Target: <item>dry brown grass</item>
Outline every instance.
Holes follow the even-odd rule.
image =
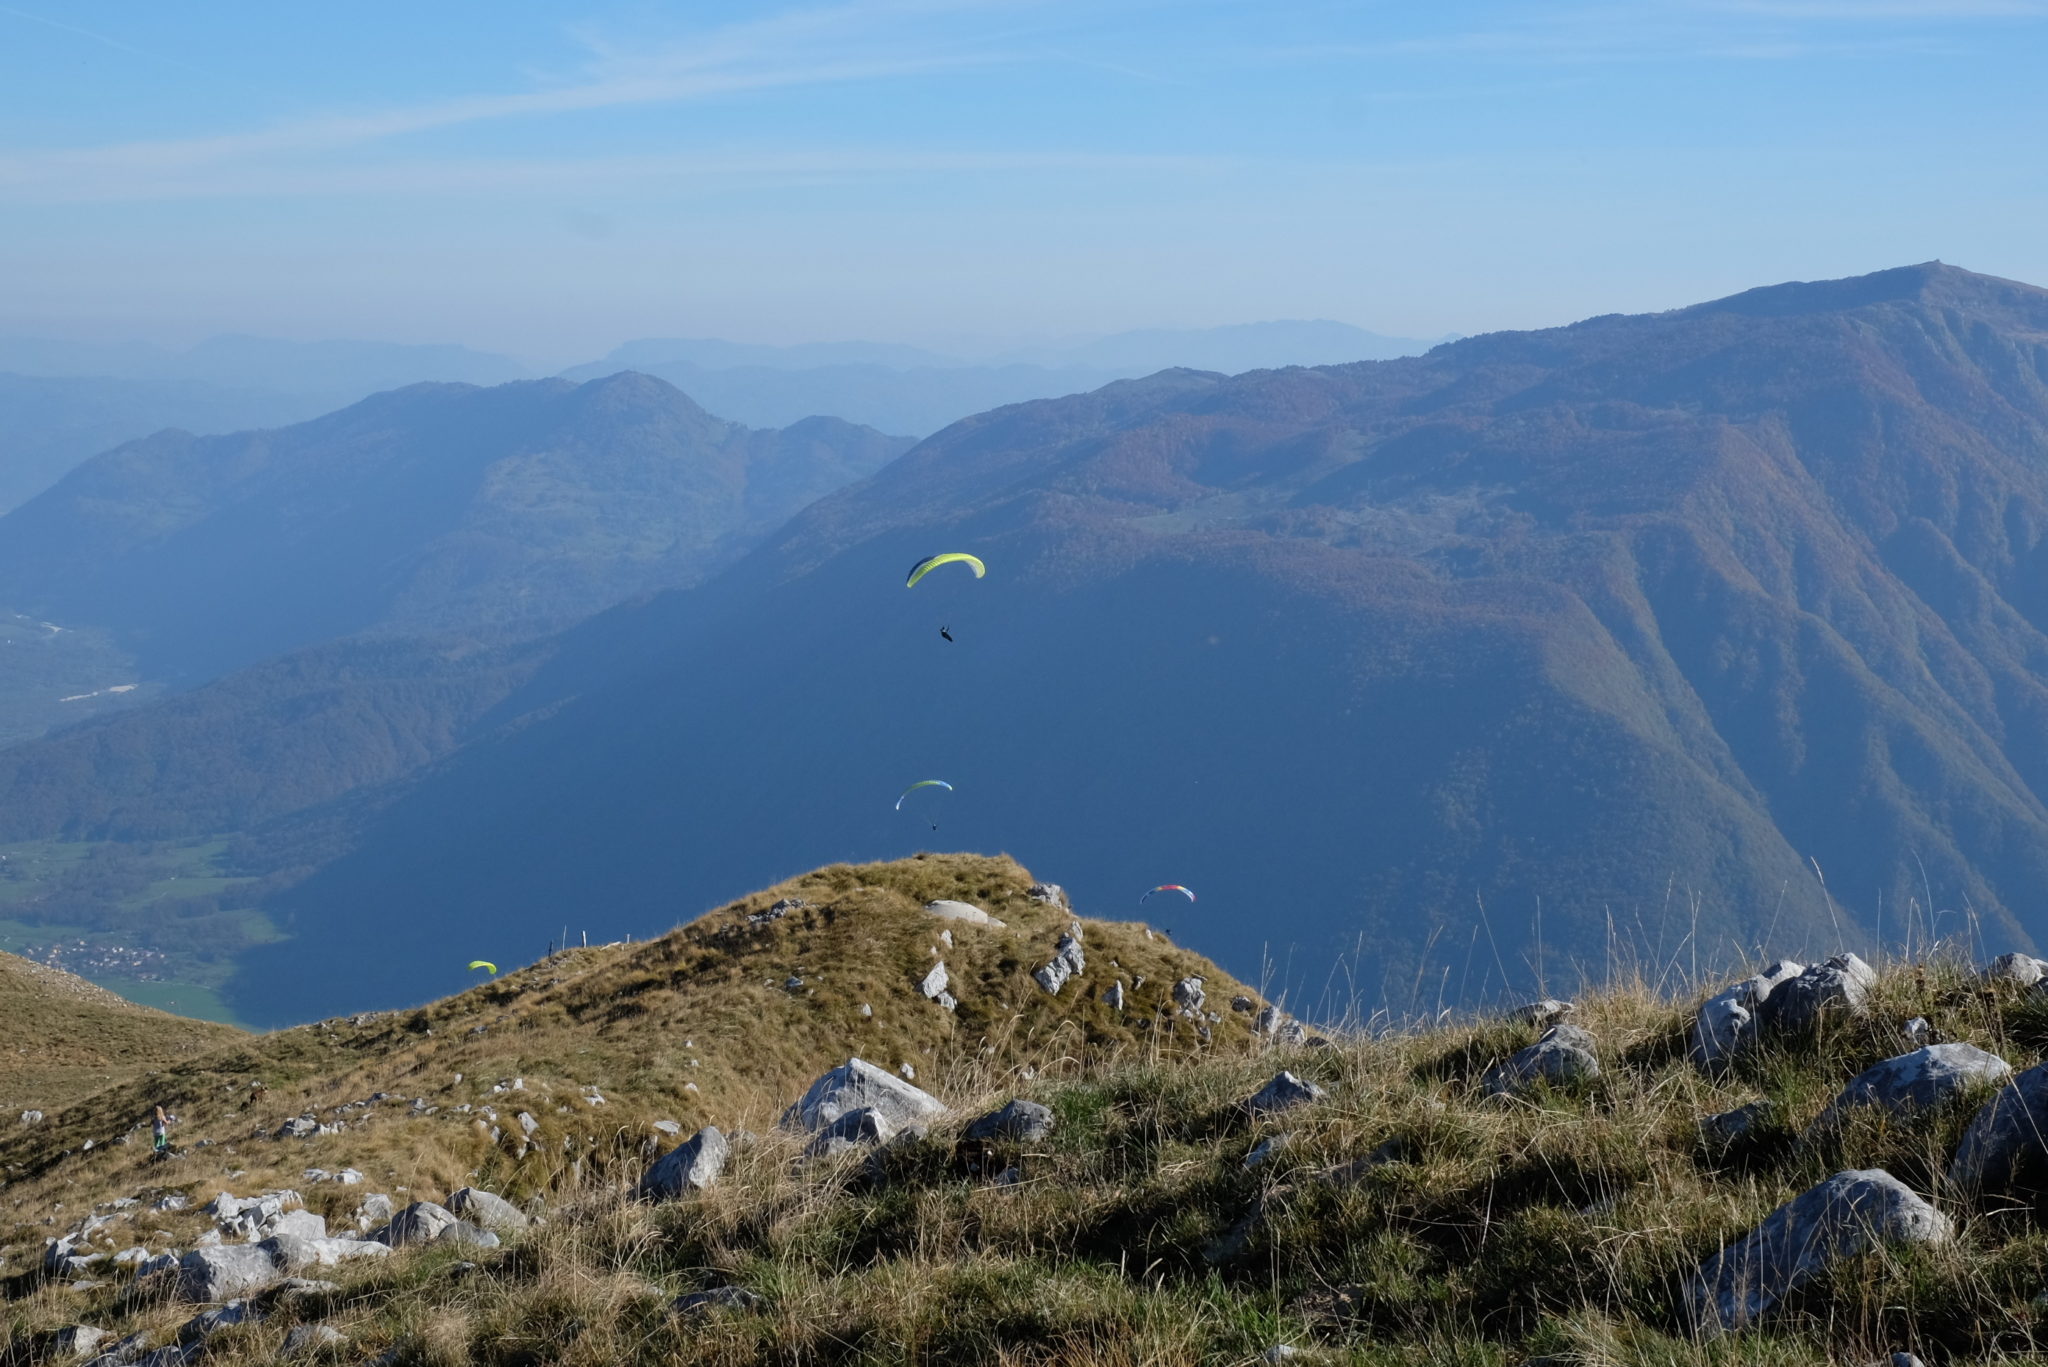
[[[2048,1243],[2029,1211],[1961,1208],[1935,1182],[1968,1107],[1902,1124],[1861,1118],[1816,1143],[1798,1135],[1850,1075],[1905,1048],[1897,1026],[1914,1014],[2026,1067],[2048,1046],[2048,1007],[2013,993],[1984,994],[1952,963],[1889,971],[1866,1019],[1708,1077],[1683,1058],[1690,1007],[1627,982],[1582,998],[1578,1019],[1599,1039],[1606,1073],[1593,1085],[1510,1102],[1481,1097],[1478,1076],[1536,1032],[1490,1021],[1341,1038],[1336,1047],[1262,1051],[1226,1008],[1210,1043],[1103,1018],[1086,999],[1022,989],[1067,917],[1022,902],[1023,872],[1002,862],[953,860],[823,871],[720,912],[655,944],[580,951],[412,1016],[272,1037],[246,1052],[293,1101],[383,1087],[452,1101],[451,1069],[486,1078],[523,1070],[530,1094],[573,1100],[578,1083],[600,1081],[611,1105],[542,1114],[544,1142],[522,1159],[446,1118],[388,1117],[308,1144],[246,1139],[168,1166],[200,1198],[221,1181],[246,1194],[307,1161],[354,1162],[376,1185],[434,1197],[461,1183],[551,1194],[554,1219],[455,1276],[461,1253],[440,1247],[338,1274],[346,1289],[326,1320],[350,1336],[349,1361],[394,1348],[407,1363],[998,1364],[1246,1364],[1280,1341],[1347,1363],[1513,1364],[1538,1355],[1576,1364],[1853,1364],[1909,1347],[1933,1362],[2016,1362],[2048,1346]],[[1699,1341],[1678,1311],[1677,1288],[1700,1261],[1822,1176],[1845,1167],[1883,1166],[1942,1204],[1962,1231],[1954,1246],[1855,1259],[1794,1297],[1760,1331]],[[837,1164],[799,1162],[799,1143],[766,1123],[820,1063],[837,1061],[861,999],[876,1006],[879,1062],[915,1052],[920,1078],[955,1109],[924,1143]],[[760,1128],[710,1193],[650,1206],[620,1195],[654,1150],[636,1126],[660,1112]],[[166,1337],[187,1309],[122,1306],[117,1287],[75,1293],[23,1280],[11,1311],[17,1344],[72,1318]],[[962,1016],[949,1018],[910,992],[936,927],[916,906],[943,893],[966,894],[1013,924],[981,945],[954,927]],[[964,1167],[953,1142],[964,1119],[1019,1093],[1045,1101],[1060,1120],[1047,1142],[1000,1155],[1024,1180],[1004,1186]],[[26,1223],[68,1188],[71,1203],[130,1192],[161,1172],[112,1155],[73,1158],[10,1185]],[[1196,961],[1131,927],[1089,926],[1090,975],[1112,957],[1160,982]],[[1281,1118],[1249,1121],[1236,1105],[1281,1066],[1318,1082],[1329,1098]],[[1775,1108],[1764,1134],[1728,1153],[1701,1143],[1698,1118],[1761,1097]],[[761,1309],[681,1320],[668,1309],[676,1294],[730,1283],[764,1296]],[[217,1340],[208,1362],[271,1362],[291,1323],[284,1315]],[[793,891],[819,904],[811,915],[744,932],[744,914]],[[1243,1159],[1260,1140],[1284,1131],[1292,1142],[1256,1172]],[[307,1197],[338,1217],[362,1190],[322,1187]],[[12,1265],[58,1225],[16,1228]],[[705,1066],[677,1069],[676,1039],[695,1038]],[[243,1077],[224,1057],[182,1084]],[[189,1217],[160,1216],[163,1240],[190,1240]],[[767,988],[794,968],[814,992]],[[684,1072],[721,1083],[679,1097]],[[1329,1171],[1375,1154],[1381,1160],[1334,1181]],[[741,1085],[750,1058],[772,1082]],[[587,1145],[598,1113],[614,1129]],[[1215,976],[1211,1003],[1238,989]]]

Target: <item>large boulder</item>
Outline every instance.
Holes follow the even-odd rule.
[[[941,1114],[946,1108],[938,1099],[880,1067],[856,1057],[820,1076],[800,1099],[785,1111],[780,1122],[786,1128],[816,1133],[828,1127],[850,1111],[870,1109],[885,1117],[898,1129],[919,1120]]]
[[[1864,1013],[1868,992],[1878,979],[1874,969],[1851,952],[1808,967],[1790,980],[1776,986],[1762,1002],[1756,1014],[1763,1036],[1796,1038],[1810,1035],[1831,1019],[1859,1017]]]
[[[1946,1216],[1883,1170],[1848,1170],[1834,1175],[1772,1212],[1753,1232],[1704,1263],[1685,1290],[1686,1303],[1696,1323],[1706,1329],[1737,1329],[1752,1325],[1788,1294],[1835,1261],[1890,1244],[1932,1244],[1946,1241],[1952,1233]]]
[[[465,1187],[451,1194],[448,1206],[451,1212],[484,1229],[500,1234],[510,1234],[526,1230],[531,1224],[530,1218],[516,1206],[495,1194],[471,1187]]]
[[[1481,1081],[1481,1091],[1487,1095],[1521,1095],[1540,1084],[1560,1086],[1596,1079],[1601,1071],[1593,1036],[1582,1028],[1567,1024],[1551,1026],[1536,1042],[1489,1069]]]
[[[194,1302],[223,1302],[259,1291],[284,1279],[287,1271],[275,1262],[270,1252],[258,1245],[243,1244],[224,1244],[192,1250],[179,1259],[177,1273],[177,1293],[181,1299]]]
[[[964,1132],[966,1138],[973,1140],[1024,1142],[1035,1142],[1051,1134],[1055,1126],[1055,1116],[1049,1108],[1039,1103],[1022,1099],[1014,1099],[1001,1108],[979,1117],[968,1125]]]
[[[642,1178],[636,1193],[643,1199],[666,1199],[679,1197],[690,1191],[706,1189],[718,1180],[729,1157],[730,1143],[716,1126],[707,1126],[658,1160]]]
[[[2048,1190],[2048,1062],[2023,1070],[1980,1108],[1968,1125],[1947,1171],[1947,1181],[1965,1195],[1995,1194],[2018,1190],[2036,1192]]]
[[[1691,1059],[1700,1067],[1711,1067],[1726,1062],[1755,1043],[1758,1034],[1756,1012],[1775,988],[1804,972],[1803,964],[1781,959],[1749,979],[1741,980],[1706,1000],[1697,1011],[1692,1033]]]
[[[1841,1123],[1857,1107],[1875,1106],[1901,1116],[1932,1109],[1952,1099],[1973,1086],[2002,1082],[2011,1076],[2011,1067],[2002,1059],[1972,1045],[1958,1042],[1927,1046],[1876,1064],[1853,1079],[1815,1121],[1812,1133],[1818,1133]]]

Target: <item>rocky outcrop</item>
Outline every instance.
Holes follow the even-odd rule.
[[[1205,1004],[1204,978],[1200,976],[1190,976],[1177,981],[1171,992],[1173,1002],[1185,1014],[1193,1015],[1202,1011]]]
[[[730,1143],[716,1126],[707,1126],[658,1160],[643,1177],[636,1193],[643,1199],[673,1199],[693,1191],[707,1189],[720,1178],[730,1153]]]
[[[1481,1092],[1487,1095],[1521,1095],[1540,1085],[1561,1086],[1590,1081],[1599,1077],[1601,1070],[1593,1037],[1582,1028],[1561,1023],[1547,1029],[1537,1042],[1490,1068],[1481,1080]]]
[[[2013,1072],[2005,1060],[1967,1043],[1947,1043],[1924,1047],[1876,1064],[1854,1078],[1816,1120],[1809,1133],[1816,1135],[1841,1124],[1851,1112],[1862,1107],[1876,1107],[1900,1116],[1933,1109],[1976,1086],[2003,1082]]]
[[[2048,1190],[2048,1062],[2023,1070],[1979,1109],[1966,1128],[1947,1171],[1947,1181],[1961,1193],[1971,1196],[2019,1191],[2036,1192]]]
[[[1794,961],[1780,960],[1749,978],[1734,984],[1706,1000],[1696,1012],[1692,1035],[1691,1058],[1700,1067],[1719,1066],[1752,1046],[1758,1037],[1756,1012],[1774,989],[1804,972],[1804,966]]]
[[[1925,1244],[1945,1242],[1951,1233],[1947,1218],[1882,1169],[1839,1172],[1771,1213],[1757,1229],[1703,1264],[1684,1292],[1694,1322],[1707,1329],[1739,1329],[1753,1324],[1793,1290],[1837,1260],[1861,1254],[1886,1244]]]
[[[818,1077],[802,1098],[787,1109],[780,1120],[783,1127],[817,1134],[851,1111],[869,1109],[886,1118],[895,1129],[941,1114],[946,1108],[937,1098],[869,1062],[856,1057]]]

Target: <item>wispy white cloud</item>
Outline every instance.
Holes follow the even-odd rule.
[[[1075,152],[944,153],[915,149],[823,147],[719,153],[561,158],[459,158],[379,160],[372,163],[263,165],[228,163],[113,181],[97,177],[46,188],[46,201],[90,203],[222,198],[404,197],[409,200],[447,196],[595,194],[629,188],[635,195],[716,194],[778,187],[982,173],[1187,173],[1217,170],[1231,164],[1227,158]]]
[[[1907,22],[2048,17],[2048,0],[1693,0],[1700,8],[1778,20]]]
[[[1009,53],[977,36],[947,35],[938,21],[954,15],[1016,6],[1029,0],[855,0],[838,5],[790,11],[663,43],[629,46],[588,31],[576,33],[589,58],[568,77],[514,92],[477,95],[289,121],[259,129],[188,138],[139,140],[98,146],[30,150],[0,155],[0,186],[16,194],[64,200],[123,197],[145,183],[165,194],[181,176],[199,184],[210,169],[268,166],[290,178],[301,178],[308,156],[474,123],[540,117],[629,106],[704,100],[746,92],[870,81],[965,68],[1008,59]]]

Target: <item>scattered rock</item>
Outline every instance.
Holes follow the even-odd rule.
[[[1230,1003],[1231,1009],[1235,1012],[1246,1014],[1252,1014],[1256,1009],[1256,1003],[1249,997],[1239,994],[1232,997]]]
[[[2007,953],[1999,956],[1978,970],[1978,978],[1988,983],[2007,983],[2029,988],[2048,976],[2048,962],[2020,953]]]
[[[1200,976],[1190,976],[1177,982],[1172,990],[1172,1001],[1185,1013],[1192,1014],[1202,1011],[1205,1000],[1203,989],[1204,978]]]
[[[1947,1173],[1947,1181],[1962,1192],[1973,1195],[2048,1190],[2048,1115],[2048,1064],[2040,1064],[2022,1071],[1980,1108],[1965,1130]]]
[[[765,1302],[759,1294],[738,1286],[726,1285],[703,1291],[687,1293],[676,1298],[671,1307],[674,1313],[692,1317],[705,1315],[720,1310],[749,1311],[760,1308]]]
[[[279,1267],[269,1252],[257,1245],[240,1244],[199,1248],[185,1254],[178,1261],[177,1293],[181,1299],[194,1302],[222,1302],[263,1289],[283,1279],[286,1271]]]
[[[1023,1099],[1013,1099],[1003,1107],[978,1118],[965,1127],[964,1136],[971,1140],[993,1140],[1030,1143],[1046,1138],[1055,1129],[1055,1116],[1049,1108],[1039,1103]]]
[[[21,1112],[20,1117],[20,1123],[25,1126],[39,1123],[45,1118],[43,1110],[29,1109]]]
[[[806,1156],[831,1158],[861,1149],[887,1144],[896,1135],[898,1127],[886,1114],[874,1108],[862,1107],[843,1114],[818,1131],[806,1151]]]
[[[225,1328],[238,1324],[260,1322],[266,1315],[247,1299],[236,1299],[200,1314],[187,1321],[178,1331],[178,1339],[181,1344],[194,1344]]]
[[[1820,964],[1809,966],[1795,977],[1774,987],[1755,1012],[1763,1034],[1795,1038],[1813,1033],[1831,1018],[1859,1016],[1864,1013],[1868,990],[1878,980],[1875,971],[1855,954],[1840,954]]]
[[[452,1193],[448,1205],[449,1210],[482,1228],[502,1235],[525,1231],[531,1224],[529,1217],[508,1201],[492,1193],[471,1187],[466,1187]]]
[[[285,1357],[309,1356],[324,1348],[344,1345],[347,1341],[346,1336],[330,1326],[323,1324],[303,1324],[294,1327],[287,1335],[283,1343],[282,1352]]]
[[[1041,883],[1032,885],[1027,894],[1029,900],[1042,904],[1054,906],[1064,909],[1070,909],[1070,903],[1062,887],[1058,884]]]
[[[857,1056],[820,1076],[800,1099],[785,1112],[780,1121],[784,1127],[817,1133],[854,1109],[873,1109],[899,1129],[913,1121],[941,1114],[946,1108],[938,1099]]]
[[[1071,933],[1064,935],[1056,942],[1053,959],[1033,973],[1034,980],[1048,993],[1057,995],[1067,981],[1085,970],[1085,956],[1078,936]]]
[[[919,990],[924,997],[937,1003],[947,1010],[953,1010],[957,1003],[947,990],[950,980],[946,964],[941,960],[932,967],[919,983]]]
[[[1901,1117],[1936,1107],[1976,1085],[2004,1082],[2013,1072],[2004,1060],[1970,1044],[1957,1042],[1924,1047],[1876,1064],[1855,1077],[1816,1120],[1808,1135],[1815,1135],[1842,1122],[1856,1108],[1874,1105]]]
[[[58,1330],[51,1336],[49,1352],[51,1356],[58,1358],[83,1358],[93,1355],[100,1345],[108,1336],[108,1331],[92,1326],[76,1324]]]
[[[1758,974],[1730,986],[1703,1003],[1696,1013],[1693,1029],[1691,1057],[1696,1066],[1711,1067],[1726,1062],[1755,1043],[1758,1031],[1756,1013],[1761,1005],[1778,986],[1793,979],[1804,971],[1804,966],[1791,960],[1776,961]]]
[[[1243,1161],[1244,1168],[1248,1170],[1256,1169],[1271,1160],[1292,1144],[1293,1138],[1292,1133],[1282,1132],[1271,1135],[1260,1141],[1246,1156]]]
[[[1903,1034],[1909,1042],[1916,1046],[1925,1046],[1937,1043],[1937,1033],[1929,1021],[1924,1017],[1916,1016],[1905,1022],[1901,1029]]]
[[[1121,979],[1113,982],[1102,994],[1102,1000],[1110,1009],[1121,1012],[1125,1003],[1125,994]]]
[[[1695,1321],[1704,1328],[1739,1329],[1754,1323],[1789,1293],[1837,1259],[1858,1255],[1884,1244],[1931,1244],[1945,1242],[1951,1235],[1947,1218],[1883,1170],[1848,1170],[1834,1175],[1772,1212],[1756,1230],[1707,1261],[1686,1288],[1685,1299]]]
[[[1244,1110],[1254,1116],[1275,1114],[1324,1099],[1326,1092],[1314,1083],[1304,1081],[1287,1071],[1280,1071],[1256,1093],[1240,1103]]]
[[[1544,1027],[1563,1021],[1576,1011],[1575,1003],[1553,998],[1545,998],[1515,1008],[1509,1014],[1510,1021],[1517,1024]]]
[[[430,1243],[457,1222],[457,1217],[436,1203],[421,1201],[412,1203],[393,1216],[387,1224],[367,1235],[365,1240],[394,1248]]]
[[[718,1180],[729,1157],[730,1146],[723,1133],[714,1126],[707,1126],[657,1161],[642,1179],[636,1193],[644,1199],[672,1199],[694,1190],[706,1189]]]
[[[1006,923],[972,904],[954,900],[940,899],[925,904],[923,909],[931,915],[946,920],[964,922],[991,928],[1005,928]]]
[[[387,1222],[393,1217],[394,1205],[389,1195],[374,1193],[367,1196],[358,1205],[353,1217],[359,1231],[366,1231],[381,1223]]]
[[[1725,1148],[1750,1137],[1770,1121],[1776,1111],[1771,1102],[1761,1100],[1702,1118],[1699,1126],[1703,1139],[1714,1147]]]
[[[1584,1028],[1560,1023],[1547,1029],[1537,1042],[1490,1068],[1481,1081],[1481,1091],[1487,1095],[1520,1095],[1540,1084],[1555,1086],[1570,1085],[1598,1078],[1601,1071],[1593,1037]]]
[[[783,898],[762,911],[748,914],[747,920],[749,925],[758,927],[781,919],[793,911],[809,907],[811,903],[801,898]]]

